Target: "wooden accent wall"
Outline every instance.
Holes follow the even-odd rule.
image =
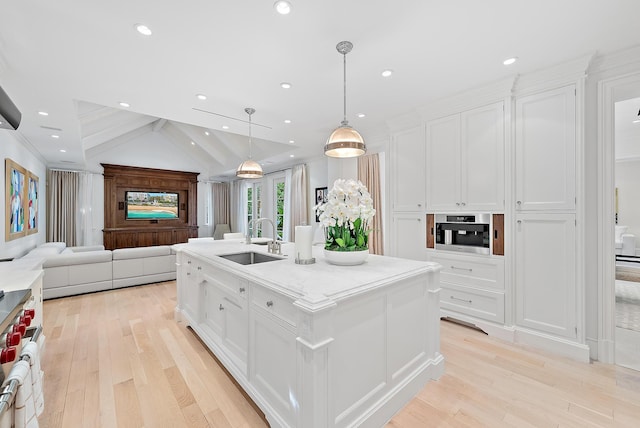
[[[104,168],[104,218],[103,241],[106,249],[111,249],[173,244],[187,242],[188,238],[198,236],[197,215],[197,173],[105,164],[101,164]],[[126,191],[172,192],[178,192],[179,206],[178,219],[138,220],[126,220],[125,215],[125,195]]]
[[[427,228],[426,233],[427,233],[426,240],[426,247],[429,248],[435,248],[434,244],[435,244],[434,228],[435,226],[434,218],[434,214],[427,214],[426,217]]]
[[[493,255],[504,255],[504,214],[493,214]]]

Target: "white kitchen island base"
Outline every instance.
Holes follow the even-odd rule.
[[[189,324],[264,413],[271,427],[381,427],[432,379],[437,379],[444,371],[444,359],[439,350],[439,264],[371,255],[366,263],[360,266],[334,266],[326,263],[320,251],[314,254],[318,263],[311,265],[296,265],[291,254],[277,261],[248,265],[241,265],[217,256],[247,251],[264,252],[264,247],[224,241],[208,244],[178,244],[178,293],[177,318]],[[293,253],[293,244],[283,246],[283,254]]]

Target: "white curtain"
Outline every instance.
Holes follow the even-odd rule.
[[[293,236],[290,232],[292,223],[290,214],[291,206],[291,190],[292,172],[289,168],[285,172],[285,187],[284,210],[283,233],[282,241],[289,242],[293,242]]]
[[[71,171],[47,170],[47,242],[65,242],[67,246],[73,246],[78,245],[77,229],[78,218],[79,174]]]
[[[373,200],[374,209],[377,211],[373,219],[373,224],[370,225],[371,229],[369,236],[369,248],[371,253],[382,255],[384,251],[382,227],[382,213],[383,209],[382,204],[382,192],[380,180],[380,173],[379,158],[378,153],[374,154],[362,156],[358,158],[358,178],[367,188]]]
[[[232,231],[237,231],[237,227],[233,228],[231,225],[232,221],[230,205],[230,187],[229,183],[213,183],[212,187],[213,207],[213,224],[229,224]]]
[[[230,227],[233,232],[241,232],[246,233],[245,229],[247,220],[247,216],[246,195],[248,186],[248,182],[244,180],[237,180],[230,183],[229,193],[230,195]]]
[[[78,210],[76,226],[77,245],[94,245],[93,238],[93,213],[92,209],[93,203],[93,174],[88,172],[77,172],[79,185],[78,188]]]
[[[295,226],[300,225],[305,225],[310,224],[308,220],[308,184],[305,164],[293,166],[291,173],[290,216],[289,214],[290,220],[289,231],[290,241],[295,241]]]

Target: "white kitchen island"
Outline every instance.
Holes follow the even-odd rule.
[[[324,261],[322,247],[313,247],[316,264],[302,265],[294,263],[294,244],[283,244],[281,260],[245,265],[218,256],[249,251],[266,254],[266,246],[244,243],[238,239],[177,245],[178,293],[176,318],[190,325],[263,412],[272,427],[381,427],[431,379],[437,379],[444,371],[444,359],[440,352],[439,321],[439,264],[372,255],[361,266],[333,266]]]

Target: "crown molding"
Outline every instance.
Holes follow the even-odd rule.
[[[480,107],[503,100],[511,95],[517,76],[514,76],[491,83],[473,88],[445,98],[436,101],[418,109],[418,111],[423,121],[426,121],[443,117],[471,109]]]
[[[421,124],[421,119],[419,114],[415,111],[411,111],[411,112],[386,120],[386,123],[390,132],[393,133],[397,132],[418,126]]]
[[[598,55],[593,61],[590,68],[590,74],[607,74],[611,73],[616,75],[620,75],[635,72],[640,69],[640,45],[636,45],[629,48],[606,54]]]
[[[588,55],[550,67],[518,76],[514,88],[514,95],[519,96],[559,87],[574,83],[579,80],[586,78],[590,65],[596,54],[595,52]]]

